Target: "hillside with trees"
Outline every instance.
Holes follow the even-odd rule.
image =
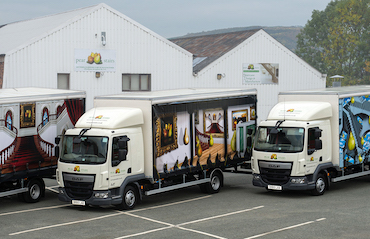
[[[342,81],[342,85],[355,85],[370,84],[370,0],[336,0],[329,3],[324,11],[314,10],[311,18],[304,27],[298,37],[296,54],[321,72],[325,73],[329,76],[338,75],[345,76]],[[331,78],[327,78],[327,87],[332,85]]]

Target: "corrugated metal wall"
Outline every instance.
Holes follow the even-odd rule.
[[[310,66],[265,32],[261,30],[231,51],[198,73],[197,77],[192,77],[192,55],[176,45],[112,9],[102,7],[85,16],[69,22],[54,31],[47,33],[34,43],[21,46],[5,56],[3,88],[22,87],[38,87],[57,88],[57,73],[70,73],[70,89],[86,91],[86,106],[89,110],[93,105],[93,96],[122,93],[122,74],[151,74],[151,91],[192,87],[211,88],[256,88],[258,92],[258,122],[266,118],[269,110],[277,101],[277,96],[280,91],[320,88],[325,87],[325,79],[322,79],[321,73]],[[75,49],[104,49],[116,51],[116,72],[106,72],[99,78],[94,77],[96,72],[74,71],[74,59]],[[242,85],[242,69],[243,63],[279,63],[279,84]],[[100,32],[106,32],[106,46],[102,46]],[[226,76],[218,81],[216,75],[220,73]]]
[[[70,73],[70,89],[86,91],[87,95],[86,105],[87,109],[93,107],[93,97],[99,95],[117,94],[122,92],[122,74],[126,73],[133,74],[151,74],[151,90],[158,90],[189,87],[189,82],[192,78],[192,55],[179,47],[122,15],[105,8],[99,8],[98,10],[51,33],[47,34],[42,38],[32,44],[21,47],[5,57],[4,83],[2,88],[23,87],[40,87],[57,88],[57,73]],[[99,78],[95,78],[95,72],[74,71],[74,49],[103,49],[116,50],[116,72],[106,72]],[[106,32],[106,47],[101,44],[101,32]]]
[[[309,89],[325,88],[326,81],[318,71],[313,68],[265,32],[259,31],[251,37],[231,51],[220,58],[198,73],[196,80],[196,87],[229,88],[256,88],[258,93],[258,102],[257,106],[258,122],[266,118],[270,109],[278,102],[278,93],[282,91]],[[243,68],[242,70],[243,63],[279,63],[279,80],[278,84],[257,84],[243,85],[242,80]],[[226,76],[220,80],[216,78],[217,74],[223,74]]]

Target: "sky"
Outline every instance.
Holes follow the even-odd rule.
[[[59,1],[53,0],[0,0],[0,25],[54,14],[104,3],[160,35],[166,38],[181,36],[191,33],[220,29],[237,27],[260,26],[272,27],[275,26],[305,26],[310,19],[314,10],[323,11],[331,0],[104,0],[63,0]]]

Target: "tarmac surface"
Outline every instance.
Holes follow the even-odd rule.
[[[267,239],[286,238],[290,239],[305,238],[369,238],[368,223],[370,210],[367,204],[370,197],[370,177],[365,177],[333,184],[330,190],[322,196],[313,196],[307,191],[272,192],[252,186],[252,174],[241,174],[225,173],[224,186],[219,193],[210,195],[202,193],[197,186],[147,197],[133,210],[121,211],[114,207],[80,207],[60,202],[57,197],[57,184],[55,180],[46,179],[47,186],[46,195],[40,202],[31,204],[18,201],[17,196],[0,198],[0,221],[1,225],[0,238],[28,238],[135,238],[142,239],[151,238],[190,238],[194,239],[217,238],[256,238]]]

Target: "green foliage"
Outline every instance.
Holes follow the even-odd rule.
[[[327,76],[339,75],[346,76],[341,85],[363,84],[370,81],[369,75],[370,71],[370,41],[370,0],[336,0],[329,3],[324,11],[313,11],[312,18],[305,26],[298,35],[296,54],[320,71],[329,75]],[[331,81],[329,78],[326,85],[331,85]]]

